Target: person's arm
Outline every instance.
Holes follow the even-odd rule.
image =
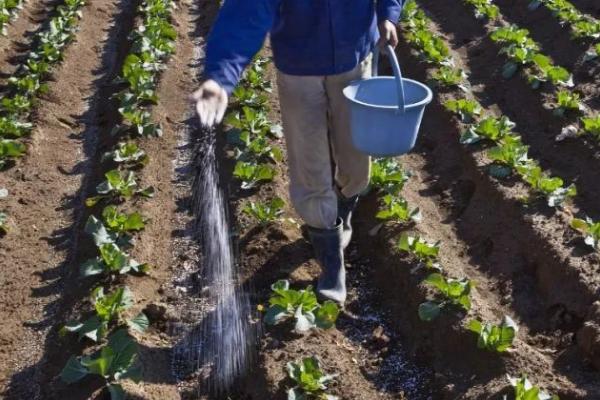
[[[279,0],[225,0],[210,34],[207,43],[204,75],[205,81],[191,97],[195,101],[198,114],[203,125],[210,126],[221,122],[228,104],[228,97],[232,92],[239,81],[243,72],[257,52],[261,49],[267,34],[272,27]]]
[[[396,26],[398,23],[402,12],[403,0],[377,0],[377,15],[380,38],[378,45],[382,47],[388,44],[395,48],[399,41]]]

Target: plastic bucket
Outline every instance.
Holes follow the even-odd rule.
[[[401,70],[392,46],[387,46],[386,50],[392,62],[395,77],[378,77],[377,72],[379,57],[378,49],[374,50],[373,67],[373,78],[351,82],[343,91],[350,105],[351,133],[354,146],[361,152],[376,157],[395,156],[407,153],[414,147],[425,108],[432,101],[432,92],[426,85],[414,80],[402,78]]]

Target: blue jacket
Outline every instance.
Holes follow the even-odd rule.
[[[278,70],[291,75],[332,75],[349,71],[361,62],[372,50],[379,37],[377,23],[386,19],[396,24],[400,17],[403,0],[225,0],[207,43],[205,69],[205,77],[217,81],[230,93],[236,85],[244,69],[262,46],[266,36],[270,32],[274,61]]]

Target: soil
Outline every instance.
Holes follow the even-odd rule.
[[[500,399],[511,392],[505,376],[525,373],[539,386],[566,399],[600,399],[600,347],[599,274],[600,260],[567,225],[570,215],[584,213],[600,219],[600,178],[598,145],[578,138],[557,144],[554,139],[563,124],[541,105],[548,91],[536,92],[517,76],[507,82],[498,75],[504,61],[482,23],[474,19],[468,6],[430,0],[421,2],[469,75],[476,96],[483,105],[506,114],[518,124],[518,130],[544,168],[577,184],[580,194],[567,211],[553,211],[540,202],[525,204],[520,200],[527,188],[515,181],[496,181],[486,173],[485,147],[466,148],[457,142],[461,126],[440,104],[450,95],[441,91],[429,107],[416,150],[399,161],[414,174],[402,193],[410,204],[422,209],[423,222],[413,226],[376,221],[377,193],[365,195],[354,220],[356,234],[347,252],[349,301],[335,328],[302,336],[293,335],[285,326],[264,329],[256,347],[255,366],[228,397],[209,394],[197,358],[202,256],[194,226],[201,217],[193,213],[194,152],[205,133],[197,127],[187,96],[199,83],[205,39],[219,8],[214,0],[182,1],[173,17],[178,34],[177,48],[160,80],[159,103],[152,112],[165,131],[162,138],[141,141],[151,161],[140,173],[141,186],[155,186],[156,198],[135,205],[151,221],[137,239],[133,258],[154,265],[149,277],[126,277],[121,282],[132,288],[136,302],[132,314],[144,309],[151,319],[151,330],[137,337],[145,367],[142,382],[125,386],[133,399],[284,399],[291,383],[285,376],[284,364],[310,354],[319,356],[327,372],[340,374],[331,391],[342,399]],[[68,387],[56,378],[70,354],[80,354],[86,347],[72,338],[60,338],[56,332],[64,322],[89,310],[87,295],[94,282],[79,280],[76,267],[93,253],[92,244],[81,228],[90,211],[82,204],[108,168],[100,156],[115,143],[108,133],[119,119],[112,95],[120,88],[113,82],[129,49],[127,37],[136,22],[137,0],[96,0],[85,7],[76,40],[67,49],[64,62],[55,70],[48,95],[40,101],[27,157],[0,175],[0,186],[9,188],[9,198],[0,203],[10,216],[12,231],[0,240],[2,263],[0,302],[0,392],[6,399],[102,399],[102,382],[90,379]],[[233,153],[222,134],[219,138],[219,169],[222,187],[229,201],[230,226],[242,285],[250,293],[253,307],[267,302],[271,283],[287,277],[295,288],[313,284],[320,271],[288,199],[286,162],[279,163],[277,179],[253,192],[242,191],[232,177]],[[467,315],[448,313],[429,325],[417,319],[417,306],[431,294],[421,282],[426,272],[395,250],[396,239],[406,230],[442,242],[441,262],[450,276],[474,279],[473,308]],[[569,33],[541,10],[529,13],[520,1],[498,0],[507,21],[528,27],[548,55],[575,72],[577,88],[594,108],[600,81],[576,60],[585,48],[567,39]],[[476,338],[463,327],[472,317],[498,322],[505,315],[511,315],[521,326],[514,350],[500,357],[477,349]],[[270,199],[276,195],[286,200],[285,218],[263,229],[240,211],[247,201]],[[9,30],[12,38],[37,28],[36,19],[29,18],[47,5],[31,0]],[[407,76],[426,81],[428,69],[402,43],[397,51]],[[14,58],[25,51],[17,41],[0,39],[2,72],[11,71]],[[273,66],[268,70],[275,89],[270,96],[271,120],[280,121]],[[575,5],[591,5],[595,2],[577,0]]]

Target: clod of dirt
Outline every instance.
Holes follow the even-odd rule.
[[[166,321],[166,313],[167,309],[165,305],[152,303],[146,306],[143,311],[149,319],[151,323],[162,322]]]
[[[577,334],[577,342],[578,346],[581,350],[589,359],[596,368],[600,369],[600,301],[596,301],[592,306],[589,313],[588,320],[579,331]]]
[[[384,327],[380,325],[374,329],[372,336],[372,342],[375,348],[382,349],[388,346],[391,340],[389,336],[385,334]]]

